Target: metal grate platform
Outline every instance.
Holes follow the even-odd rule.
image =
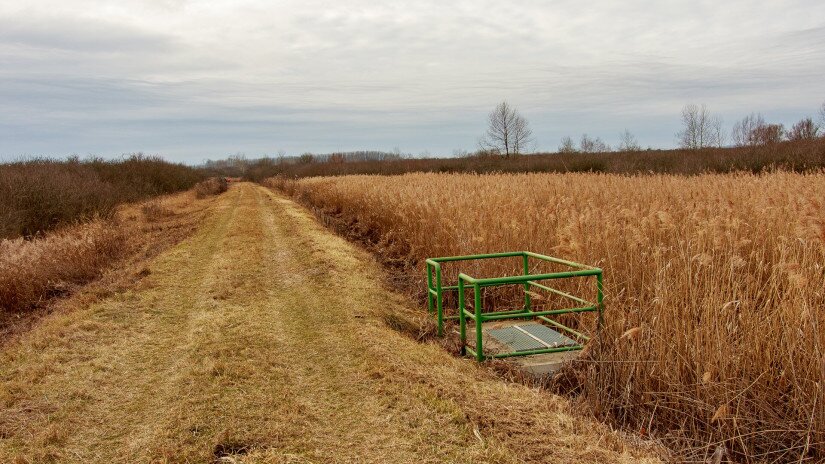
[[[577,345],[577,342],[544,325],[535,323],[526,323],[490,330],[486,332],[499,342],[511,348],[513,352],[517,352],[528,351],[547,348],[553,348]]]

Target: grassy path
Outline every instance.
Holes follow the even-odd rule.
[[[197,234],[154,260],[149,275],[133,289],[79,311],[47,317],[29,333],[0,352],[0,461],[5,462],[377,462],[644,462],[648,455],[600,425],[570,417],[565,400],[517,385],[504,383],[468,361],[453,358],[438,346],[417,343],[386,327],[379,316],[383,311],[408,310],[409,302],[381,287],[381,271],[369,256],[321,227],[306,211],[288,200],[253,184],[240,184],[216,199]]]

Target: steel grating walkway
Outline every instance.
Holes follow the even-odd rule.
[[[511,348],[513,352],[518,352],[549,348],[553,348],[577,345],[577,342],[550,328],[544,325],[536,323],[526,323],[495,329],[488,330],[488,334],[499,342]]]

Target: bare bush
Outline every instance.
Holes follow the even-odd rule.
[[[577,149],[571,137],[566,136],[562,138],[561,143],[558,149],[558,153],[566,153],[568,154],[577,152]]]
[[[755,129],[751,134],[751,138],[756,145],[770,145],[777,144],[782,141],[785,132],[783,124],[765,124]]]
[[[580,140],[579,151],[583,153],[602,153],[611,151],[610,145],[608,145],[598,137],[591,137],[586,134],[583,134]]]
[[[788,140],[793,141],[813,140],[818,136],[819,128],[812,118],[808,117],[801,120],[794,124],[787,134]]]
[[[825,168],[825,138],[820,137],[815,140],[782,143],[778,145],[728,148],[713,148],[700,151],[682,149],[666,150],[646,150],[630,152],[615,152],[593,156],[577,153],[577,148],[571,139],[572,153],[540,153],[508,159],[480,149],[469,158],[451,158],[407,159],[380,161],[355,161],[334,165],[327,163],[315,163],[307,165],[291,164],[273,169],[256,170],[258,177],[269,173],[263,179],[277,175],[288,177],[304,177],[361,174],[378,174],[393,175],[415,172],[489,173],[494,172],[576,172],[595,171],[617,173],[649,173],[696,174],[710,172],[724,173],[739,171],[756,172],[779,169],[800,172],[809,172]]]
[[[620,141],[618,151],[623,152],[630,152],[642,150],[636,138],[629,130],[625,129],[625,131],[620,134]]]
[[[197,198],[204,198],[213,195],[218,195],[227,191],[228,189],[228,183],[225,177],[212,177],[195,185],[194,190]]]
[[[13,238],[21,235],[30,237],[40,232],[97,216],[108,217],[120,203],[140,200],[152,196],[188,189],[204,177],[200,171],[187,166],[167,162],[159,158],[134,155],[119,161],[107,161],[99,159],[59,161],[44,159],[36,159],[0,165],[0,238]]]

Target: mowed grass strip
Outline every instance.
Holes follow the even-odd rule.
[[[434,344],[420,344],[385,325],[387,311],[414,313],[404,297],[383,288],[384,277],[372,258],[325,230],[301,207],[260,187],[240,183],[218,198],[198,233],[152,263],[150,274],[132,291],[69,314],[49,317],[0,356],[0,458],[25,462],[209,462],[217,460],[251,462],[656,462],[653,452],[596,423],[572,415],[567,401],[538,390],[502,382],[472,362],[456,359]]]

